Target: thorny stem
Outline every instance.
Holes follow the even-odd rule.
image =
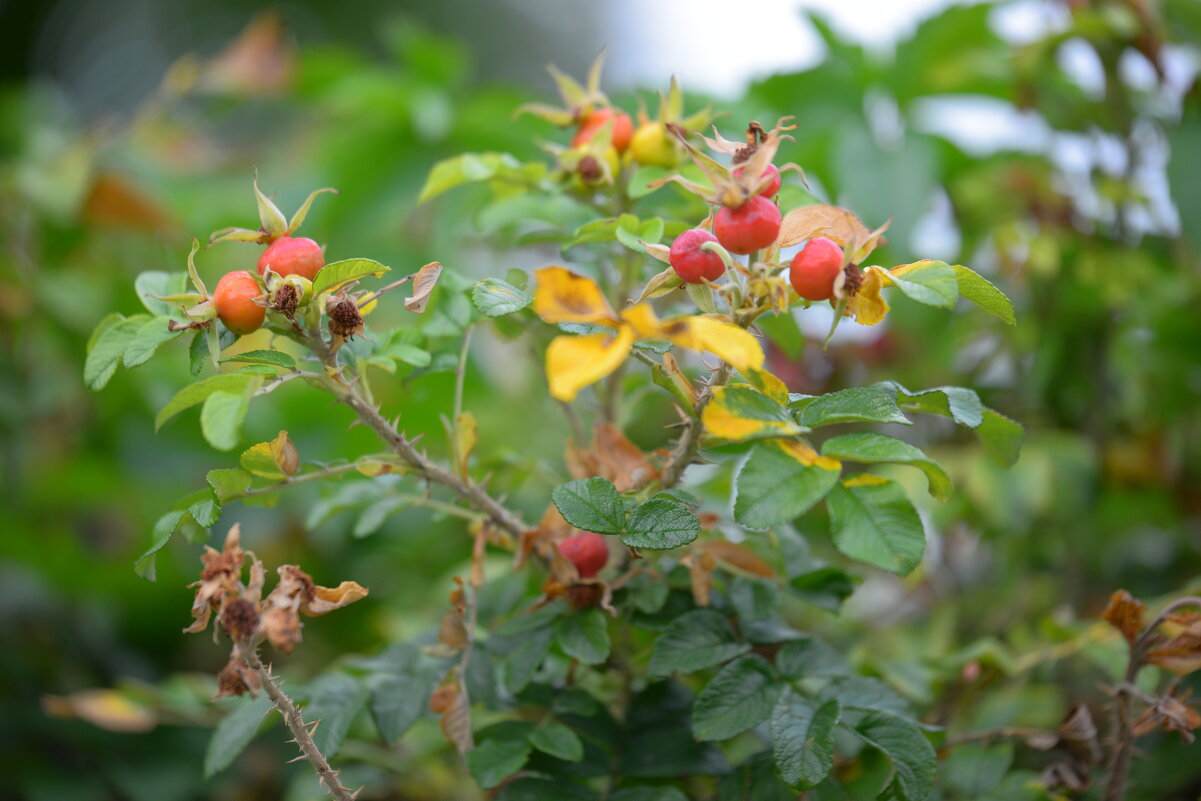
[[[245,663],[257,676],[269,698],[280,713],[303,757],[311,764],[330,796],[338,801],[354,801],[362,790],[351,791],[340,782],[339,771],[333,770],[311,736],[318,722],[305,723],[300,711],[289,696],[283,691],[270,671],[262,662],[253,643],[240,642],[238,646]]]
[[[724,385],[728,379],[731,371],[731,366],[723,362],[705,389],[697,400],[694,413],[686,422],[684,431],[669,455],[668,460],[660,476],[661,485],[665,490],[674,487],[680,480],[684,471],[695,459],[703,430],[701,415],[713,396],[712,391],[715,386]]]
[[[1134,747],[1135,736],[1132,727],[1130,703],[1138,674],[1145,664],[1146,657],[1154,644],[1156,630],[1174,610],[1187,606],[1201,606],[1201,597],[1192,596],[1178,599],[1167,605],[1146,627],[1130,647],[1127,667],[1123,682],[1115,689],[1116,695],[1114,740],[1115,744],[1110,763],[1110,771],[1103,801],[1123,801]]]
[[[329,373],[324,384],[336,397],[355,412],[361,422],[373,431],[407,463],[431,481],[447,487],[485,514],[497,526],[518,539],[528,529],[522,519],[490,495],[485,489],[469,478],[461,477],[442,467],[416,448],[414,442],[383,417],[375,406],[364,399],[358,386],[362,378],[348,384],[338,377],[339,368],[336,357],[318,333],[310,331],[305,334],[309,348],[323,361]]]

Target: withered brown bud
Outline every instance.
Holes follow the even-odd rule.
[[[231,659],[222,669],[217,676],[218,682],[218,691],[214,697],[239,696],[248,692],[249,688],[245,681],[243,669],[236,660]]]
[[[351,298],[345,298],[328,307],[329,321],[328,325],[330,332],[336,336],[348,339],[352,339],[355,334],[360,333],[363,323],[363,317],[356,303]]]
[[[258,610],[253,602],[240,598],[227,603],[221,615],[221,623],[232,638],[239,641],[248,639],[256,633],[260,620]]]
[[[604,597],[604,589],[600,584],[588,582],[577,582],[569,586],[566,593],[566,599],[572,607],[578,609],[599,606]]]
[[[581,159],[577,169],[578,173],[585,182],[592,183],[599,181],[603,178],[603,170],[599,161],[595,157],[588,155]]]
[[[271,308],[289,319],[293,319],[299,302],[299,294],[297,288],[291,284],[285,283],[276,290],[272,299]]]
[[[852,296],[856,294],[862,286],[864,282],[864,277],[860,268],[854,264],[848,264],[845,269],[845,281],[843,289],[844,293],[848,296]]]

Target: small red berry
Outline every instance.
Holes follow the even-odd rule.
[[[629,146],[633,133],[633,124],[629,115],[613,108],[598,108],[589,114],[582,120],[579,128],[573,138],[571,143],[573,147],[580,147],[587,144],[601,127],[608,121],[612,119],[611,144],[620,152],[625,151]]]
[[[593,532],[582,532],[558,542],[558,547],[561,553],[576,566],[580,578],[590,578],[596,575],[607,563],[609,556],[608,546],[603,536]]]
[[[254,303],[253,299],[263,294],[263,290],[249,271],[242,270],[228,273],[221,278],[214,291],[211,299],[217,310],[218,316],[227,329],[240,336],[253,332],[261,326],[265,317],[265,308]]]
[[[836,243],[826,237],[818,237],[809,240],[803,249],[796,254],[791,263],[789,274],[792,285],[800,296],[809,300],[826,300],[832,297],[835,280],[843,268],[843,251]]]
[[[764,169],[760,175],[760,179],[769,175],[772,179],[768,185],[757,194],[770,198],[776,194],[780,190],[782,183],[781,174],[774,164],[769,163]],[[732,174],[736,177],[740,177],[744,171],[744,167],[737,167]]]
[[[700,249],[706,242],[718,242],[716,235],[702,229],[692,229],[683,232],[675,239],[671,247],[669,257],[670,265],[679,277],[686,282],[700,284],[705,280],[714,281],[724,273],[725,265],[716,253]]]
[[[714,220],[714,233],[721,244],[730,252],[745,255],[767,247],[775,241],[781,225],[781,214],[778,207],[768,198],[756,195],[748,200],[740,206],[733,208],[723,206],[717,213]]]
[[[317,273],[325,264],[324,254],[321,248],[313,239],[283,236],[275,240],[259,258],[257,269],[259,275],[263,275],[268,267],[281,276],[298,274],[312,281]]]

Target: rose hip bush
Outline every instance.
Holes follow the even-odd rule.
[[[572,261],[471,281],[435,262],[404,274],[376,261],[296,235],[319,189],[289,218],[253,183],[260,227],[218,230],[209,245],[245,249],[258,268],[227,273],[209,294],[194,242],[185,271],[146,273],[136,282],[146,313],[105,317],[90,340],[84,381],[98,391],[120,367],[134,368],[155,356],[186,359],[194,378],[160,409],[157,427],[197,406],[203,436],[219,452],[240,452],[161,517],[136,571],[153,579],[156,554],[178,534],[197,541],[223,530],[225,547],[205,550],[189,631],[224,631],[231,650],[217,693],[245,698],[217,727],[204,765],[209,774],[230,765],[274,708],[331,796],[355,797],[336,767],[338,752],[357,723],[368,717],[379,740],[396,744],[419,719],[431,714],[477,785],[496,799],[652,801],[687,799],[825,799],[966,797],[964,772],[998,768],[974,741],[1017,734],[950,735],[893,685],[856,671],[846,651],[797,623],[808,609],[834,614],[864,576],[878,570],[907,577],[921,566],[928,536],[912,492],[945,502],[954,492],[946,470],[901,434],[920,417],[943,418],[973,435],[996,462],[1014,463],[1023,429],[964,387],[905,387],[890,380],[815,396],[795,394],[766,367],[764,329],[816,305],[833,311],[831,335],[844,318],[877,326],[897,302],[954,310],[961,298],[977,308],[980,326],[1017,323],[1006,295],[970,268],[930,259],[891,266],[874,257],[887,235],[887,220],[862,221],[850,210],[815,202],[782,205],[788,184],[804,185],[801,167],[774,163],[792,120],[719,132],[711,107],[687,113],[675,82],[653,116],[616,109],[599,87],[599,61],[584,85],[554,70],[562,104],[523,108],[565,130],[543,160],[525,163],[503,153],[469,153],[433,165],[422,201],[470,184],[482,186],[499,218],[515,199],[553,198],[545,219],[509,214],[517,238],[559,247]],[[439,626],[375,655],[348,660],[292,693],[269,663],[302,644],[302,616],[321,616],[389,587],[318,586],[299,565],[282,565],[270,587],[251,532],[221,523],[227,507],[317,487],[319,480],[343,485],[329,506],[370,497],[379,518],[406,504],[457,517],[474,548],[470,569],[451,586]],[[526,339],[543,362],[547,389],[572,425],[559,483],[536,510],[511,508],[492,488],[477,456],[477,425],[461,393],[471,338]],[[293,380],[346,408],[334,424],[352,420],[378,435],[378,453],[322,463],[301,458],[302,431],[245,447],[240,430],[249,408]],[[405,430],[401,409],[380,408],[371,389],[403,368],[429,367],[428,338],[447,333],[459,338],[456,392],[447,400],[444,432]],[[1116,597],[1109,618],[1131,642],[1130,684],[1163,647],[1191,654],[1189,642],[1159,640],[1158,626],[1192,626],[1189,617],[1144,619],[1136,600]],[[668,447],[645,453],[621,428],[627,410],[650,392],[666,400],[678,415]],[[1130,735],[1162,726],[1189,733],[1194,715],[1170,687],[1163,697],[1121,695]],[[1060,786],[1095,768],[1101,757],[1081,757],[1071,730],[1030,734],[1028,747],[1068,753],[1052,766]],[[1050,780],[1016,770],[993,798],[1045,798]],[[372,323],[385,303],[430,321],[391,329]],[[260,327],[270,333],[264,348],[229,347]],[[1140,726],[1129,721],[1131,698],[1147,706]]]

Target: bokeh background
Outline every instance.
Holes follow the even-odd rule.
[[[632,111],[679,75],[693,107],[712,97],[731,113],[728,130],[794,113],[800,126],[782,158],[804,166],[816,196],[851,207],[871,226],[893,217],[888,255],[897,264],[921,256],[966,263],[997,282],[1017,303],[1018,328],[901,304],[878,331],[846,326],[828,352],[816,346],[828,321],[802,320],[803,338],[779,334],[772,365],[796,391],[815,392],[891,377],[911,387],[966,384],[1029,430],[1021,462],[1006,472],[952,440],[936,451],[956,479],[956,499],[929,515],[936,544],[919,579],[865,581],[840,620],[823,621],[833,637],[855,645],[856,661],[937,709],[943,675],[974,659],[997,668],[997,684],[980,702],[980,725],[1001,719],[1054,726],[1074,701],[1100,697],[1090,664],[1114,665],[1121,648],[1094,642],[1089,623],[1118,586],[1153,601],[1197,585],[1201,564],[1201,196],[1201,5],[1193,0],[1042,0],[957,4],[934,0],[730,4],[713,2],[292,2],[264,10],[258,3],[66,0],[40,3],[0,2],[0,494],[4,524],[0,547],[0,798],[54,799],[316,798],[304,766],[282,766],[288,747],[265,736],[231,769],[206,782],[200,760],[219,710],[204,702],[223,658],[205,637],[183,637],[199,544],[176,542],[160,555],[154,584],[132,574],[156,518],[234,456],[213,454],[191,420],[153,431],[153,414],[188,375],[182,347],[90,394],[80,380],[88,333],[105,313],[138,309],[131,281],[143,269],[181,269],[191,237],[253,221],[252,168],[287,210],[315,186],[338,186],[343,195],[319,200],[305,227],[336,258],[367,255],[403,270],[437,258],[466,280],[561,259],[555,251],[508,245],[518,211],[478,215],[478,195],[466,190],[419,208],[415,200],[432,163],[464,150],[498,150],[533,159],[538,141],[565,135],[511,109],[552,93],[546,62],[580,76],[601,46],[609,46],[607,90]],[[304,649],[285,666],[297,683],[343,655],[370,653],[437,620],[450,578],[469,555],[460,525],[332,487],[319,495],[295,491],[274,508],[231,509],[266,562],[300,562],[324,582],[352,576],[377,591],[333,626],[309,625]],[[537,365],[517,349],[477,335],[465,402],[480,419],[483,464],[533,517],[557,481],[566,426],[550,415]],[[394,753],[354,740],[342,752],[385,798],[468,798],[432,723]],[[323,459],[371,449],[370,436],[295,384],[250,411],[248,444],[290,429],[304,456]],[[400,375],[381,393],[411,431],[439,432],[454,343],[433,341],[434,366]],[[1164,736],[1135,767],[1142,798],[1195,799],[1201,787],[1198,755]],[[671,409],[648,401],[623,422],[646,449],[664,444]],[[132,721],[78,704],[80,690],[115,687],[141,705]],[[233,244],[201,256],[206,278],[251,261]]]

